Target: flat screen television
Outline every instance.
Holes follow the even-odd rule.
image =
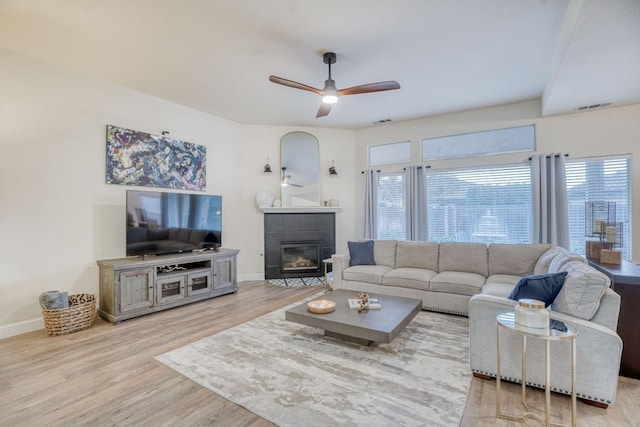
[[[127,190],[126,201],[126,256],[157,255],[215,249],[221,246],[222,220],[222,196],[216,195],[194,194],[148,191]]]

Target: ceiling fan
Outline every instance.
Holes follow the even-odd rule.
[[[317,113],[316,118],[327,116],[331,109],[331,105],[337,102],[338,96],[342,96],[360,94],[390,90],[399,89],[400,87],[399,83],[395,81],[387,81],[360,85],[338,90],[331,75],[331,65],[336,62],[336,54],[332,52],[328,52],[323,54],[323,62],[328,65],[328,77],[322,90],[300,83],[294,81],[271,75],[268,79],[272,82],[298,89],[310,91],[322,96],[323,101]]]

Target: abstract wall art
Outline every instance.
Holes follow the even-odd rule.
[[[206,189],[206,147],[178,140],[165,136],[155,135],[110,125],[106,126],[106,183],[110,184],[129,185],[203,191]]]

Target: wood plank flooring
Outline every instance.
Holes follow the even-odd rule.
[[[287,288],[273,286],[261,281],[239,283],[239,294],[229,295],[127,321],[115,326],[99,319],[90,329],[64,336],[50,337],[42,330],[0,341],[0,426],[241,426],[258,427],[273,425],[269,422],[194,383],[152,359],[152,357],[245,322],[320,291],[321,287]],[[616,402],[607,411],[578,402],[578,426],[640,426],[640,381],[620,377]],[[507,426],[515,423],[495,419],[495,382],[473,378],[461,426]],[[569,397],[552,394],[552,414],[562,422],[568,422]],[[519,386],[506,383],[503,392],[503,407],[508,411],[518,411]],[[533,390],[529,393],[533,407],[543,407],[544,395],[541,391]]]

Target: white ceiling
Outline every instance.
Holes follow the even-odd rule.
[[[325,0],[321,1],[269,0],[0,0],[0,47],[242,123],[347,128],[369,127],[381,119],[400,121],[464,110],[541,98],[544,116],[574,112],[580,106],[611,102],[613,106],[640,103],[640,0]],[[333,50],[339,57],[331,72],[338,88],[394,79],[402,85],[400,90],[342,97],[328,117],[314,118],[321,101],[318,95],[268,82],[271,74],[322,89],[328,71],[321,54]]]

